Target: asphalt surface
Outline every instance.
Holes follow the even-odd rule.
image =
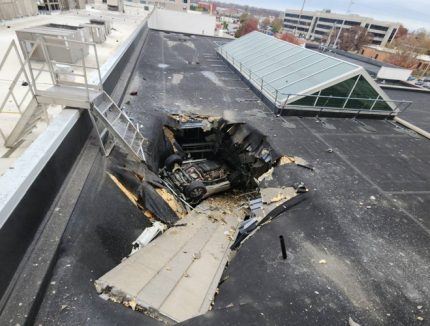
[[[216,38],[195,37],[151,31],[136,68],[127,93],[138,90],[137,96],[126,95],[126,109],[134,119],[142,124],[143,133],[150,138],[155,118],[170,112],[191,112],[227,116],[248,122],[266,134],[274,147],[282,153],[301,157],[314,166],[314,171],[297,166],[288,165],[278,168],[269,186],[288,186],[298,181],[304,182],[310,190],[309,199],[281,215],[245,242],[225,271],[219,294],[215,300],[214,311],[186,322],[192,325],[292,325],[345,325],[350,317],[361,325],[424,325],[430,321],[430,215],[430,141],[388,121],[335,118],[322,119],[293,117],[277,118],[215,54]],[[144,315],[98,297],[93,286],[93,281],[115,266],[128,253],[131,243],[147,224],[144,217],[124,197],[104,173],[104,159],[100,157],[94,164],[68,226],[51,282],[35,324],[52,325],[64,324],[71,325],[151,324],[157,322]],[[278,235],[284,235],[287,247],[287,260],[281,258]]]
[[[407,91],[397,90],[391,90],[385,89],[386,93],[394,100],[406,100],[412,102],[411,106],[403,112],[399,114],[400,117],[412,123],[420,128],[430,132],[430,92],[426,93],[420,92]]]

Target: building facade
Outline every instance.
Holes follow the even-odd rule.
[[[360,54],[367,57],[377,60],[385,62],[390,62],[391,56],[396,54],[396,49],[386,48],[382,47],[373,45],[364,46]],[[411,63],[409,68],[414,70],[416,73],[425,75],[430,72],[430,55],[417,55],[413,59]]]
[[[29,16],[33,16],[37,14],[37,6],[35,1],[29,0],[0,0],[0,20],[7,20],[16,18]]]
[[[190,10],[190,0],[139,0],[134,2],[139,2],[143,4],[153,5],[154,7],[164,9],[182,11],[186,11]]]
[[[392,42],[400,26],[400,23],[387,22],[352,14],[341,14],[333,13],[328,10],[320,11],[308,11],[292,10],[286,9],[284,16],[284,27],[285,31],[300,35],[310,40],[320,41],[328,36],[338,28],[350,28],[356,26],[360,26],[366,29],[374,35],[372,44],[383,46]]]

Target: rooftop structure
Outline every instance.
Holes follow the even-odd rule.
[[[305,11],[286,9],[284,16],[284,28],[287,30],[303,36],[307,39],[319,41],[324,38],[327,38],[330,32],[338,28],[349,28],[355,26],[361,26],[374,35],[372,44],[384,46],[389,43],[391,43],[395,36],[400,25],[400,23],[382,21],[373,19],[373,18],[350,14],[343,14],[333,13],[329,11]]]
[[[289,109],[297,109],[310,111],[339,112],[358,112],[372,114],[390,115],[402,109],[403,103],[392,101],[361,66],[283,41],[259,32],[253,32],[237,40],[220,47],[218,52],[243,75],[246,79],[279,109],[287,114]]]
[[[373,59],[383,61],[387,61],[391,59],[389,58],[399,52],[394,49],[380,46],[370,45],[368,46],[364,46],[361,52],[362,55]],[[410,68],[415,70],[417,74],[424,75],[428,72],[430,72],[430,56],[422,54],[420,55],[416,55],[412,60],[412,65]]]
[[[7,203],[10,215],[0,214],[0,258],[2,265],[0,272],[0,324],[105,325],[163,325],[178,322],[188,325],[358,324],[362,325],[421,324],[430,319],[430,313],[426,305],[430,296],[428,243],[430,238],[430,176],[428,172],[430,137],[416,131],[416,126],[403,127],[394,116],[367,119],[355,113],[354,118],[324,117],[318,111],[311,116],[280,116],[273,113],[273,105],[228,61],[219,56],[219,49],[231,40],[210,36],[159,30],[155,24],[152,30],[144,23],[118,48],[102,70],[104,99],[88,102],[79,109],[68,107],[32,145],[58,143],[47,150],[33,146],[25,153],[27,161],[21,160],[0,179],[0,205],[10,196],[4,189],[18,188],[20,199]],[[430,130],[428,94],[390,90],[390,97],[412,99],[411,123],[419,120],[421,128]],[[134,158],[121,140],[135,138],[122,123],[114,127],[114,120],[124,118],[141,134],[144,157]],[[111,118],[109,134],[120,127],[122,132],[106,153],[92,122]],[[28,164],[38,164],[34,180],[22,182]],[[206,184],[190,187],[189,183],[202,175],[210,177]],[[223,192],[209,192],[221,182]],[[405,119],[407,111],[398,114]]]
[[[28,0],[2,0],[0,3],[0,20],[9,20],[15,18],[21,17],[32,16],[37,14],[37,8],[36,1]]]
[[[50,15],[41,15],[33,17],[26,17],[7,22],[10,28],[1,28],[0,33],[1,42],[0,53],[0,58],[4,58],[10,42],[14,40],[18,43],[16,31],[27,29],[42,25],[58,26],[66,28],[65,21],[70,25],[69,30],[80,29],[80,25],[89,23],[91,19],[105,19],[112,23],[113,31],[103,38],[103,42],[97,45],[97,52],[100,65],[108,64],[114,54],[133,33],[136,28],[142,23],[149,11],[144,10],[142,5],[128,3],[125,8],[126,14],[106,11],[106,4],[98,3],[94,6],[98,9],[90,9],[77,12],[67,11]],[[51,122],[62,112],[60,106],[50,106],[47,111],[48,115],[44,115],[35,124],[35,128],[30,131],[19,145],[9,148],[5,147],[4,141],[10,134],[22,115],[13,101],[10,97],[0,112],[0,130],[5,138],[0,137],[0,176],[9,170],[39,135],[43,133]],[[19,58],[12,52],[5,60],[4,65],[0,70],[0,89],[1,93],[0,100],[4,101],[11,81],[18,72]],[[28,90],[28,86],[20,86],[26,80],[22,74],[14,90],[17,101],[21,101]],[[88,65],[95,65],[95,59],[93,54],[87,58]],[[40,76],[42,83],[50,82],[50,77]],[[35,54],[41,54],[39,49]],[[26,97],[24,105],[28,102]]]
[[[157,8],[171,10],[182,11],[186,11],[190,10],[190,0],[142,0],[140,1],[132,1],[134,2],[138,2],[142,4],[147,4],[153,6]]]

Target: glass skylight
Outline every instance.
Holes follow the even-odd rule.
[[[380,112],[392,112],[395,108],[394,104],[362,67],[327,55],[316,51],[304,48],[259,32],[252,32],[236,40],[223,45],[217,49],[219,54],[238,70],[253,86],[279,108],[290,106],[301,107],[315,110],[328,109],[356,111],[366,110]]]

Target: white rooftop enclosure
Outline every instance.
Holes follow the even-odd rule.
[[[401,105],[406,103],[391,100],[362,67],[276,38],[259,32],[252,32],[236,40],[219,47],[218,52],[222,57],[240,72],[248,81],[277,107],[283,109],[294,107],[305,110],[318,111],[323,110],[374,113],[388,115],[399,111]]]

